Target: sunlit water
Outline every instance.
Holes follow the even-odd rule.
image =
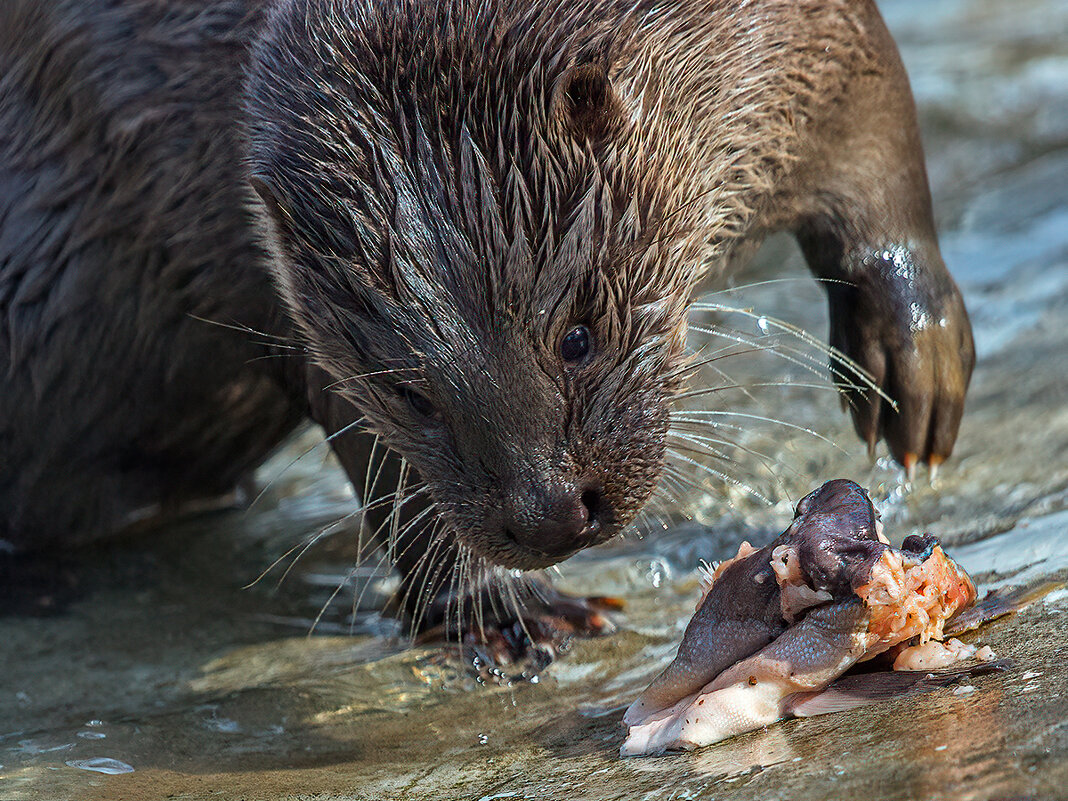
[[[266,797],[619,799],[748,797],[1063,797],[1068,781],[1068,671],[1064,664],[1068,596],[1062,589],[979,636],[1017,664],[1007,675],[974,679],[974,691],[942,691],[854,713],[782,724],[691,755],[618,761],[620,710],[671,655],[695,601],[697,560],[723,558],[744,538],[764,541],[786,525],[793,501],[827,478],[849,475],[870,488],[894,537],[928,529],[941,537],[985,586],[1064,577],[1068,569],[1068,43],[1068,5],[1058,1],[898,0],[883,6],[903,52],[920,106],[944,253],[965,294],[977,335],[979,359],[957,452],[933,489],[922,475],[914,487],[884,458],[871,465],[830,392],[800,386],[762,387],[755,398],[720,392],[705,405],[783,420],[817,435],[748,418],[739,443],[766,456],[747,458],[742,476],[753,492],[712,481],[674,514],[669,532],[647,520],[646,535],[582,554],[561,566],[558,584],[575,593],[624,595],[629,604],[615,636],[580,643],[532,681],[481,684],[438,648],[408,649],[391,622],[372,612],[392,588],[364,571],[350,576],[351,538],[345,525],[301,558],[279,587],[277,569],[251,589],[241,589],[286,550],[353,511],[353,495],[311,431],[263,469],[270,489],[249,511],[221,514],[177,526],[150,545],[129,543],[83,558],[82,594],[56,615],[0,618],[0,798]],[[825,302],[789,242],[776,239],[740,283],[789,276],[795,280],[714,296],[714,302],[757,310],[757,318],[720,315],[751,337],[775,340],[773,317],[824,335]],[[812,384],[816,379],[795,364],[770,356],[723,366],[739,380]],[[352,599],[363,589],[362,610],[351,616]],[[317,635],[305,636],[325,604]]]

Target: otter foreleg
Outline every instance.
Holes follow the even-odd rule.
[[[818,144],[797,173],[801,199],[793,227],[813,273],[823,281],[830,307],[830,345],[869,374],[873,385],[865,386],[841,357],[832,356],[832,364],[857,430],[873,451],[879,436],[887,441],[891,454],[912,474],[918,461],[935,468],[950,455],[956,439],[975,356],[971,327],[960,291],[945,266],[938,247],[916,111],[906,75],[892,40],[873,5],[866,23],[874,58],[866,70],[857,70],[844,96],[828,107],[828,116],[816,123]]]

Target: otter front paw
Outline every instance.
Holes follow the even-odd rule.
[[[843,360],[832,354],[832,370],[852,415],[855,428],[873,453],[878,437],[886,440],[892,455],[912,476],[917,462],[927,462],[933,469],[951,455],[963,411],[965,394],[976,359],[970,323],[958,288],[940,262],[936,269],[916,265],[913,254],[905,249],[887,249],[865,259],[865,269],[847,281],[830,284],[831,346],[869,374],[873,385],[866,385]]]
[[[605,613],[623,609],[620,599],[605,597],[578,598],[559,592],[546,580],[524,577],[521,582],[508,588],[498,585],[437,598],[428,612],[429,623],[416,639],[422,643],[440,641],[459,642],[466,658],[481,674],[491,674],[506,666],[527,665],[536,673],[568,648],[572,639],[601,636],[613,633],[617,627]]]

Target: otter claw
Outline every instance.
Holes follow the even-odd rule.
[[[911,452],[905,452],[902,463],[904,468],[905,468],[907,480],[911,483],[915,480],[916,471],[916,467],[918,459],[916,454]]]
[[[933,454],[928,458],[929,476],[929,481],[933,484],[936,482],[940,466],[944,461],[944,457],[937,454]]]
[[[547,583],[538,582],[535,590],[526,595],[521,616],[507,612],[512,606],[505,607],[500,603],[483,603],[481,617],[471,611],[480,599],[466,598],[464,602],[465,618],[458,627],[455,618],[448,619],[418,635],[416,642],[422,644],[444,641],[459,641],[466,662],[471,663],[482,678],[501,673],[503,666],[522,667],[523,675],[535,675],[559,654],[567,651],[573,638],[588,638],[609,635],[617,628],[606,613],[620,611],[624,605],[622,599],[601,596],[578,598],[559,592]],[[453,609],[461,607],[455,600],[448,603]]]

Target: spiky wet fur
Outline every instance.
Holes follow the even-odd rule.
[[[502,484],[561,477],[602,482],[607,509],[601,537],[617,532],[650,497],[664,467],[671,400],[689,368],[683,348],[685,308],[699,283],[748,253],[768,230],[798,231],[816,275],[865,283],[846,269],[891,243],[938,258],[911,100],[897,56],[873,5],[865,0],[643,1],[495,0],[183,0],[8,0],[0,5],[0,288],[0,468],[0,537],[25,548],[103,536],[142,512],[229,487],[307,414],[323,425],[371,514],[384,509],[378,538],[407,573],[406,596],[423,610],[437,589],[505,575],[490,562],[529,567],[542,562],[500,537]],[[588,364],[564,366],[557,355],[562,334],[578,322],[594,330],[594,353]],[[684,445],[703,452],[718,444],[692,415],[674,426]],[[397,476],[377,481],[385,444],[407,458]],[[422,393],[439,411],[436,421],[418,418],[402,393]],[[298,344],[267,279],[268,264],[300,331]],[[245,155],[265,205],[255,204],[238,168]],[[270,257],[257,246],[253,211],[267,228]],[[954,289],[942,267],[931,298]],[[610,90],[581,99],[574,85]],[[900,301],[876,282],[872,298]],[[249,72],[247,103],[237,108],[245,71]],[[857,320],[837,314],[847,333]]]
[[[660,478],[669,400],[686,370],[683,348],[686,306],[704,271],[724,264],[739,239],[771,208],[811,116],[836,99],[859,58],[854,3],[804,3],[819,39],[789,23],[800,13],[795,2],[769,2],[743,26],[732,3],[594,2],[483,3],[295,0],[278,7],[254,56],[248,103],[253,174],[263,184],[273,211],[275,273],[311,351],[365,415],[370,428],[418,470],[449,529],[478,554],[496,562],[536,567],[490,523],[508,474],[566,472],[603,481],[613,518],[600,539],[611,537],[643,506]],[[592,121],[573,119],[566,86],[575,70],[591,65],[607,73],[612,93]],[[561,336],[578,322],[591,326],[597,350],[595,360],[577,370],[563,365],[557,353]],[[442,420],[427,425],[403,401],[404,387],[413,387],[438,407]]]

